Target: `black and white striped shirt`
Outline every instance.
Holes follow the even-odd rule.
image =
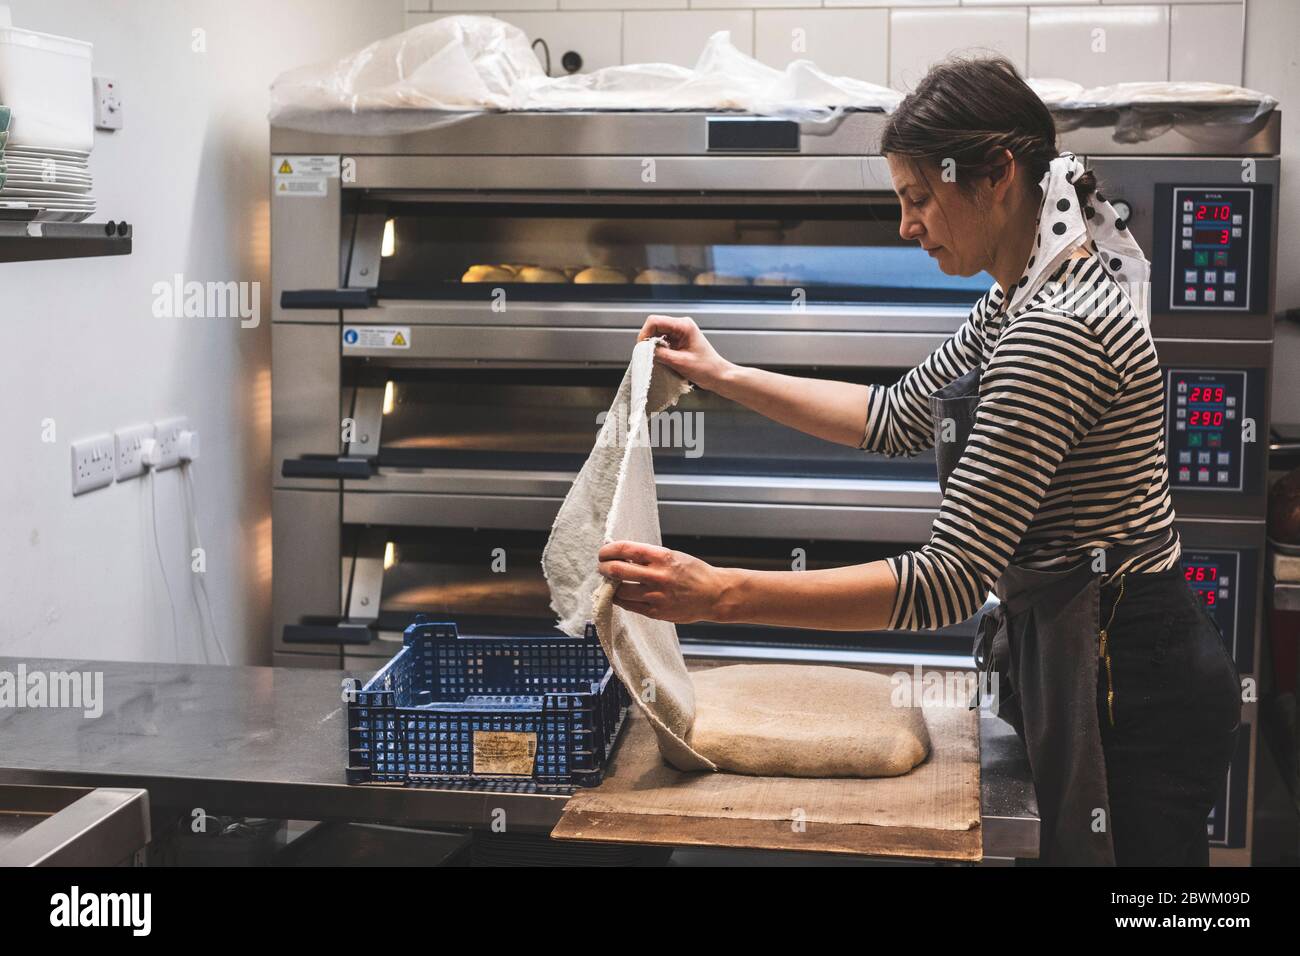
[[[893,386],[871,386],[862,448],[890,456],[915,455],[935,443],[935,427],[928,396],[977,366],[981,368],[980,399],[968,445],[949,479],[928,545],[889,559],[900,583],[889,626],[893,629],[933,629],[973,617],[1010,561],[1038,570],[1056,570],[1095,556],[1097,548],[1160,539],[1175,520],[1167,476],[1163,379],[1150,330],[1094,255],[1065,259],[1041,289],[1008,317],[1002,310],[1003,292],[997,283],[979,300],[956,333]],[[1153,572],[1175,567],[1181,552],[1176,531],[1169,546],[1105,570],[1103,580],[1118,572]]]

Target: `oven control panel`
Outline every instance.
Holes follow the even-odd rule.
[[[1167,388],[1168,453],[1172,488],[1202,491],[1240,491],[1243,487],[1243,421],[1246,405],[1247,372],[1243,370],[1194,370],[1173,368],[1168,371]]]
[[[1204,605],[1218,625],[1235,661],[1241,661],[1237,645],[1239,596],[1242,587],[1241,572],[1241,554],[1236,551],[1214,550],[1190,550],[1185,547],[1179,560],[1186,582],[1200,603]]]
[[[1207,189],[1175,187],[1173,191],[1173,233],[1169,307],[1173,310],[1249,311],[1251,302],[1250,289],[1252,258],[1251,228],[1253,220],[1254,192],[1248,188]]]

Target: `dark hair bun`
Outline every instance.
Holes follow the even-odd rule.
[[[1087,208],[1090,199],[1097,189],[1097,181],[1093,171],[1089,169],[1074,179],[1074,185],[1079,202],[1081,208]]]

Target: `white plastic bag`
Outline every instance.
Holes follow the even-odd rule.
[[[694,69],[660,63],[622,65],[558,78],[547,77],[526,36],[519,28],[491,17],[463,15],[439,19],[378,42],[341,59],[292,70],[276,79],[272,87],[270,121],[275,126],[329,133],[388,134],[434,128],[486,110],[646,110],[727,109],[801,120],[830,120],[849,107],[891,110],[903,97],[891,89],[852,78],[830,76],[805,59],[778,71],[735,49],[726,30],[711,35]]]

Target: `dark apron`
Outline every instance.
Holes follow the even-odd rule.
[[[974,649],[980,688],[993,689],[989,710],[1013,726],[1025,744],[1040,811],[1040,862],[1063,865],[1115,865],[1106,772],[1097,713],[1101,584],[1090,558],[1063,571],[1044,572],[1010,563],[994,586],[1000,604],[980,615]],[[979,401],[979,366],[931,395],[930,404],[935,419],[937,471],[942,490],[965,449]],[[1117,567],[1132,556],[1164,545],[1169,536],[1154,546],[1149,542],[1106,549],[1104,568]]]

